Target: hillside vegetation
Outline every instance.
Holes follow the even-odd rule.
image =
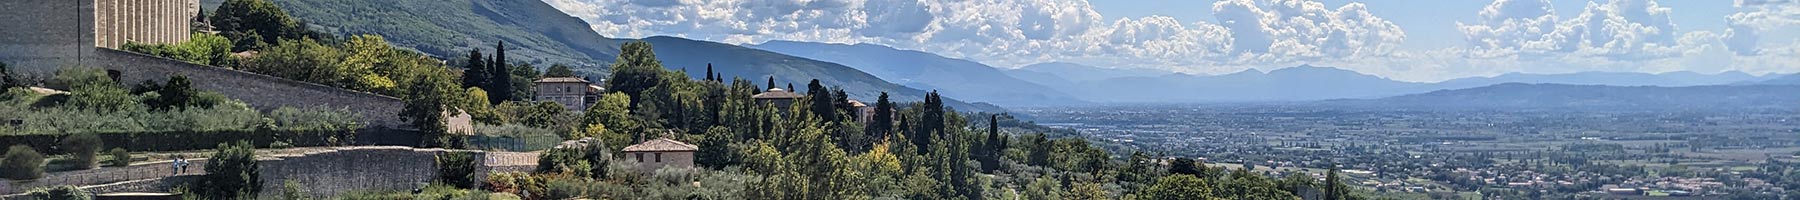
[[[376,34],[386,38],[397,47],[414,49],[439,58],[459,57],[473,48],[491,48],[496,41],[503,41],[510,45],[509,53],[518,55],[518,62],[532,63],[537,66],[548,66],[552,63],[574,65],[588,73],[599,73],[617,52],[616,40],[603,37],[588,29],[588,24],[535,0],[391,0],[377,1],[355,0],[272,0],[296,18],[309,24],[317,31],[340,35]]]

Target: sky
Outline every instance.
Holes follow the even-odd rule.
[[[1221,74],[1253,69],[1266,71],[1305,64],[1343,68],[1403,81],[1433,82],[1457,78],[1515,73],[1566,73],[1590,71],[1658,73],[1680,71],[1707,73],[1739,71],[1755,74],[1800,72],[1800,0],[1690,0],[1684,1],[1616,0],[1577,1],[1573,0],[1382,0],[1378,1],[1306,0],[543,0],[553,6],[590,23],[596,32],[609,37],[632,38],[665,35],[736,44],[755,44],[773,40],[786,40],[833,43],[871,43],[965,59],[1001,68],[1016,68],[1038,63],[1065,62],[1109,68],[1148,68],[1195,74]]]

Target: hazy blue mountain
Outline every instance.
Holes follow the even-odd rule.
[[[1101,80],[1128,77],[1150,77],[1171,74],[1174,72],[1149,69],[1105,68],[1072,63],[1058,62],[1050,62],[1028,65],[1017,69],[1007,70],[1012,74],[1025,74],[1025,76],[1031,76],[1035,79],[1047,75],[1057,79],[1073,82],[1080,82]]]
[[[937,90],[948,96],[970,101],[988,102],[1003,105],[1067,105],[1084,103],[1059,91],[1045,86],[1015,78],[991,66],[967,60],[948,58],[931,53],[909,50],[902,50],[876,44],[857,44],[853,45],[786,41],[771,41],[749,47],[790,55],[840,64],[854,68],[891,82],[925,90]]]
[[[1339,100],[1330,102],[1335,104],[1394,107],[1447,108],[1573,108],[1612,109],[1788,109],[1800,108],[1800,90],[1800,86],[1786,85],[1760,85],[1732,86],[1722,85],[1677,87],[1544,84],[1505,83],[1496,85],[1472,88],[1439,91],[1368,100]]]
[[[1503,83],[1538,83],[1584,85],[1637,86],[1663,86],[1667,87],[1729,84],[1753,80],[1757,80],[1761,77],[1738,71],[1731,71],[1714,74],[1704,74],[1687,71],[1654,74],[1646,73],[1618,72],[1585,72],[1561,74],[1541,74],[1511,73],[1490,77],[1476,77],[1455,79],[1437,83],[1438,87],[1444,89],[1452,89],[1478,87]]]
[[[922,101],[926,91],[888,82],[862,71],[835,63],[809,59],[763,50],[721,43],[662,36],[641,39],[651,43],[657,56],[666,68],[677,70],[687,70],[689,76],[695,78],[703,78],[707,65],[711,64],[715,71],[727,77],[743,77],[759,86],[766,84],[767,78],[773,76],[778,87],[787,87],[788,82],[797,87],[804,87],[811,79],[818,79],[827,85],[842,87],[850,97],[872,104],[877,98],[880,92],[889,92],[891,100],[902,102]],[[945,104],[961,111],[1003,112],[1004,108],[988,104],[973,104],[958,100],[959,97],[946,94]]]
[[[1303,65],[1264,72],[1252,69],[1230,74],[1208,75],[1173,74],[1148,77],[1122,77],[1077,83],[1072,89],[1093,97],[1104,97],[1106,102],[1135,103],[1208,102],[1298,101],[1350,98],[1374,98],[1429,91],[1430,87],[1426,84],[1399,81],[1337,68]]]
[[[1735,85],[1800,85],[1800,74],[1772,74],[1770,75],[1765,75],[1765,77],[1770,77],[1763,80],[1757,80],[1741,82]]]

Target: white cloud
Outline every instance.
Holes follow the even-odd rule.
[[[1490,58],[1511,56],[1519,54],[1534,58],[1547,56],[1576,57],[1571,59],[1594,59],[1588,57],[1601,57],[1614,60],[1642,60],[1675,57],[1692,51],[1680,45],[1683,38],[1670,18],[1671,8],[1661,6],[1653,0],[1613,0],[1603,3],[1589,2],[1578,15],[1565,19],[1558,17],[1548,0],[1496,0],[1479,12],[1482,21],[1475,23],[1458,23],[1458,27],[1464,34],[1472,49],[1468,56],[1474,58]]]
[[[1800,24],[1800,1],[1790,0],[1737,0],[1734,4],[1740,11],[1726,16],[1728,27],[1724,40],[1726,47],[1741,56],[1753,56],[1759,54],[1763,49],[1757,45],[1761,40],[1759,31],[1774,30],[1789,26]]]
[[[1255,1],[1239,0],[1217,2],[1213,8],[1220,23],[1204,21],[1185,22],[1162,16],[1106,20],[1085,0],[694,0],[663,1],[643,0],[544,0],[554,6],[591,23],[597,32],[610,37],[639,37],[669,35],[739,44],[778,40],[791,40],[838,43],[874,43],[965,58],[1002,67],[1010,67],[1050,61],[1075,61],[1118,66],[1177,67],[1184,71],[1220,71],[1219,66],[1257,65],[1339,59],[1390,53],[1406,36],[1398,26],[1369,12],[1362,3],[1352,3],[1333,9],[1318,2],[1294,0]]]

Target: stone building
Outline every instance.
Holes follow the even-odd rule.
[[[604,88],[593,84],[581,78],[573,77],[548,77],[534,81],[536,96],[533,97],[535,101],[548,101],[555,102],[560,104],[569,111],[577,113],[583,112],[591,105],[597,102]]]
[[[625,147],[622,151],[626,159],[632,159],[637,161],[639,168],[645,170],[653,170],[667,167],[690,168],[694,167],[694,153],[698,150],[697,146],[670,139],[665,137],[647,141],[637,144]]]
[[[0,52],[0,61],[15,67],[26,73],[46,75],[63,66],[93,65],[96,47],[117,48],[128,42],[152,44],[169,44],[187,41],[190,36],[190,20],[199,13],[200,2],[195,0],[0,0],[0,28]]]
[[[853,100],[846,100],[851,107],[851,111],[854,113],[848,113],[856,118],[853,118],[859,123],[866,125],[869,123],[874,114],[875,109],[859,101],[851,99]]]
[[[470,135],[475,134],[475,131],[472,116],[467,112],[461,109],[456,109],[454,115],[449,111],[442,113],[445,119],[446,131],[453,134]]]
[[[784,111],[794,102],[804,97],[803,95],[785,90],[781,88],[772,88],[765,91],[765,92],[753,95],[752,98],[757,101],[763,103],[771,104]]]

